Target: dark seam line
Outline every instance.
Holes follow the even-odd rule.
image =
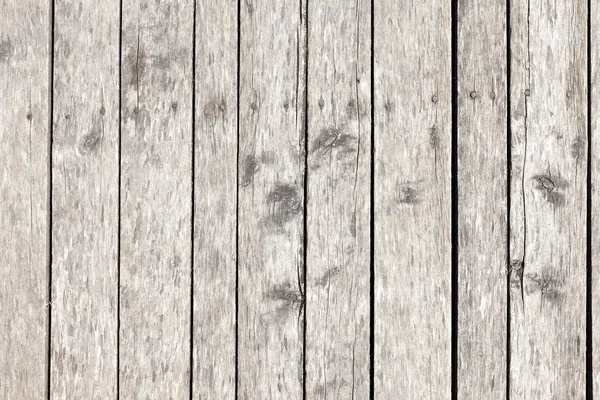
[[[586,195],[587,199],[586,218],[586,262],[587,266],[586,277],[586,399],[593,399],[593,338],[593,334],[592,321],[593,317],[592,302],[592,281],[593,277],[592,268],[592,200],[592,181],[591,177],[592,171],[592,157],[591,153],[592,149],[592,87],[591,26],[591,13],[592,1],[588,0],[587,4],[588,8],[587,23],[587,122],[588,135],[587,152],[587,182],[586,187],[587,191]]]
[[[190,351],[189,359],[190,367],[189,396],[190,400],[193,398],[194,355],[194,270],[195,248],[194,244],[195,238],[195,158],[196,112],[196,96],[195,98],[196,85],[196,0],[193,1],[193,13],[192,52],[192,103],[191,107],[192,111],[192,126],[191,149],[191,260],[190,283]]]
[[[238,399],[239,377],[239,369],[238,365],[239,357],[239,331],[238,326],[239,304],[239,184],[240,186],[239,177],[240,141],[240,75],[241,53],[241,0],[237,1],[237,26],[238,30],[237,35],[237,78],[236,87],[237,93],[236,116],[236,134],[237,138],[236,143],[236,218],[235,222],[236,226],[235,241],[236,266],[235,277],[235,341],[234,352],[235,368],[234,372],[235,378],[234,391],[235,395],[235,399]]]
[[[117,227],[117,379],[116,383],[117,399],[120,399],[120,337],[121,321],[120,308],[121,270],[121,166],[121,159],[122,117],[122,53],[123,27],[122,23],[123,19],[123,0],[120,0],[119,19],[119,73],[118,88],[119,92],[118,105],[118,156],[118,203],[117,208],[118,212]]]
[[[48,325],[47,348],[47,399],[50,400],[51,396],[51,357],[52,311],[52,281],[53,271],[52,266],[53,260],[52,247],[53,243],[52,238],[53,229],[52,192],[53,178],[52,180],[53,170],[53,159],[54,111],[54,49],[55,35],[54,31],[55,13],[55,5],[53,0],[50,3],[50,36],[49,89],[50,93],[49,116],[48,169],[48,226],[47,230],[48,240],[48,254],[47,267],[48,271],[47,314]]]
[[[451,115],[452,113],[451,156],[451,274],[452,278],[451,307],[451,376],[451,399],[457,399],[458,372],[457,367],[458,325],[458,203],[457,176],[457,152],[458,130],[458,99],[457,76],[458,10],[458,0],[452,0],[451,9],[451,69],[452,81],[451,86],[452,98]]]
[[[305,35],[305,39],[304,60],[305,64],[304,73],[304,116],[304,195],[303,228],[304,232],[303,237],[304,248],[303,249],[303,299],[302,305],[303,309],[303,366],[303,399],[307,400],[307,377],[306,360],[307,348],[306,344],[307,332],[307,267],[308,230],[307,217],[308,193],[308,142],[309,138],[308,131],[308,64],[309,51],[308,47],[309,41],[309,25],[308,21],[309,9],[308,0],[305,1],[305,19],[304,23]],[[300,0],[300,4],[302,5],[302,0]]]
[[[510,258],[510,247],[511,243],[510,239],[511,227],[511,193],[512,153],[512,127],[511,120],[512,116],[511,111],[511,44],[511,27],[510,0],[506,0],[506,54],[507,60],[506,65],[507,69],[506,102],[507,107],[506,111],[507,125],[506,155],[507,159],[506,184],[507,201],[506,242],[506,268],[507,273],[506,282],[506,294],[507,298],[506,315],[506,370],[505,395],[507,400],[510,400],[510,380],[511,358],[511,300],[510,281],[512,272]]]
[[[369,373],[370,387],[370,400],[375,399],[375,384],[374,380],[375,374],[375,239],[375,194],[375,116],[375,87],[375,70],[374,68],[375,64],[374,60],[375,56],[375,5],[374,7],[375,0],[371,0],[371,58],[370,85],[371,107],[370,113],[371,119],[371,156],[370,165],[371,169],[370,174],[370,339],[370,351],[369,355],[370,359]]]

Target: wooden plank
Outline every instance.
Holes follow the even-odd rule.
[[[191,281],[192,141],[193,1],[163,2],[140,0],[124,0],[123,5],[122,91],[121,194],[121,269],[120,395],[124,398],[181,398],[189,396],[190,381]]]
[[[516,398],[585,398],[586,287],[587,77],[587,1],[581,0],[549,3],[541,0],[531,0],[527,2],[511,2],[511,96],[512,154],[511,257],[513,269],[518,268],[517,279],[511,279],[511,304],[520,304],[511,308],[511,339],[510,396]]]
[[[375,254],[375,317],[374,390],[376,398],[450,398],[451,378],[451,126],[451,1],[410,2],[387,0],[376,0],[374,4],[375,145],[375,217],[374,248]]]
[[[589,66],[591,74],[590,112],[591,122],[590,131],[588,137],[590,141],[590,159],[591,187],[587,188],[591,191],[591,277],[592,335],[591,339],[592,349],[592,376],[588,376],[593,393],[600,396],[600,266],[600,200],[599,196],[600,182],[600,143],[598,139],[600,131],[600,110],[599,106],[600,82],[600,25],[596,21],[600,21],[600,6],[596,3],[592,3],[590,11],[590,21],[595,21],[589,25],[590,33],[590,39],[591,65]]]
[[[232,399],[235,395],[236,304],[236,251],[237,165],[237,86],[238,6],[237,1],[221,2],[209,2],[201,1],[196,3],[196,38],[195,177],[194,264],[193,397],[203,399]]]
[[[49,136],[49,98],[50,32],[51,22],[48,2],[7,0],[1,0],[0,5],[0,103],[0,226],[0,253],[3,257],[0,272],[0,318],[2,322],[0,340],[0,398],[46,398],[47,379],[48,277],[48,252]]]
[[[507,338],[507,208],[507,77],[506,0],[463,0],[458,3],[457,28],[457,191],[458,287],[457,385],[457,398],[502,399],[506,398]]]
[[[307,398],[369,398],[370,380],[370,226],[371,136],[371,2],[363,0],[332,1],[309,2],[308,75],[308,127],[307,278],[307,317],[306,340]]]
[[[303,389],[304,267],[303,247],[304,149],[305,37],[306,5],[304,1],[256,2],[249,0],[241,3],[239,130],[239,209],[238,232],[239,237],[238,336],[238,375],[239,395],[241,399],[301,398]]]
[[[54,87],[52,193],[52,264],[51,398],[108,398],[116,396],[117,373],[118,215],[118,159],[119,115],[118,104],[119,64],[119,1],[107,1],[100,8],[95,1],[60,0],[55,2]]]

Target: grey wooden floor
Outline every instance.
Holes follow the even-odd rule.
[[[600,389],[600,205],[596,190],[600,169],[600,120],[600,3],[593,0],[196,0],[0,0],[0,399],[505,399],[588,399]]]

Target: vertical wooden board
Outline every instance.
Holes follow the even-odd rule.
[[[99,7],[96,1],[56,0],[55,4],[54,85],[52,191],[52,246],[51,385],[51,397],[69,398],[116,397],[117,372],[118,214],[118,152],[119,2],[111,0]]]
[[[461,0],[458,4],[457,27],[457,187],[458,279],[457,398],[500,399],[506,398],[507,326],[507,151],[507,81],[506,0]]]
[[[140,0],[124,0],[123,4],[122,61],[121,223],[120,395],[125,398],[182,398],[189,396],[191,299],[191,271],[192,149],[193,1],[163,2]]]
[[[301,398],[303,389],[303,337],[304,281],[303,239],[305,87],[305,3],[289,0],[266,2],[248,0],[241,3],[240,70],[239,190],[238,223],[239,246],[238,325],[238,374],[239,395],[241,399]]]
[[[49,119],[50,20],[50,2],[2,0],[0,4],[0,103],[0,225],[0,253],[3,257],[0,272],[0,364],[0,398],[42,398],[46,396],[47,378],[47,355],[48,243]]]
[[[238,1],[218,2],[199,1],[196,6],[196,78],[195,97],[196,101],[195,164],[194,264],[193,397],[203,399],[232,399],[235,394],[236,302],[236,245],[237,169],[237,71]]]
[[[369,373],[370,359],[370,198],[371,152],[371,1],[334,1],[309,2],[308,75],[308,127],[307,278],[307,321],[306,340],[307,398],[368,398],[370,385]]]
[[[410,2],[386,0],[376,0],[374,6],[375,164],[374,190],[375,314],[374,390],[376,398],[450,398],[451,386],[451,98],[451,1]]]
[[[591,104],[590,110],[591,114],[591,130],[589,134],[591,157],[590,171],[591,175],[591,211],[591,257],[592,279],[591,283],[592,289],[591,299],[592,315],[592,367],[593,375],[586,378],[591,379],[593,393],[600,396],[600,200],[599,196],[600,182],[600,105],[600,83],[600,24],[594,21],[600,21],[600,4],[592,2],[590,11],[591,15],[589,51],[591,52],[591,94],[590,98]]]
[[[512,279],[511,304],[520,305],[511,308],[511,338],[510,395],[515,398],[585,398],[586,288],[586,211],[587,147],[587,4],[585,0],[551,2],[539,0],[524,2],[511,1],[511,109],[513,149],[512,193],[522,192],[511,199],[523,205],[511,208],[511,230],[522,230],[511,234],[513,241],[521,239],[523,244],[511,243],[513,271],[517,265],[516,279]]]

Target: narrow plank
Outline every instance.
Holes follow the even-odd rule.
[[[431,0],[419,2],[376,0],[374,4],[375,146],[374,178],[375,244],[375,315],[374,390],[376,398],[450,398],[451,376],[451,100],[451,2]]]
[[[0,197],[0,253],[3,257],[0,272],[0,316],[2,322],[0,340],[0,398],[46,398],[47,372],[48,308],[48,230],[49,158],[48,149],[50,133],[49,112],[50,40],[51,24],[49,3],[32,0],[1,0],[0,5],[0,103]]]
[[[117,373],[118,215],[118,155],[119,1],[106,1],[101,8],[96,1],[59,0],[55,2],[54,85],[52,195],[52,265],[51,398],[108,398],[116,396]]]
[[[600,24],[592,22],[589,26],[590,36],[589,48],[591,59],[591,74],[590,113],[591,123],[589,135],[590,145],[590,158],[591,164],[589,170],[591,174],[591,218],[591,285],[592,335],[591,339],[592,347],[592,375],[587,377],[590,381],[593,393],[600,396],[600,272],[600,202],[599,195],[600,183],[598,179],[600,175],[600,140],[598,140],[600,131],[600,110],[599,106],[600,84]],[[590,21],[600,21],[600,8],[598,4],[592,2],[590,12]]]
[[[196,2],[196,52],[195,163],[194,266],[193,397],[203,399],[232,399],[235,395],[236,299],[236,222],[237,192],[237,86],[238,1],[219,2]]]
[[[457,397],[468,399],[506,399],[507,329],[507,220],[508,216],[507,169],[507,80],[506,0],[463,0],[458,3],[457,27],[458,31],[457,40],[457,202],[458,254],[458,286]]]
[[[241,3],[239,130],[239,209],[238,232],[239,237],[238,332],[238,393],[241,399],[301,398],[303,389],[304,268],[303,243],[304,161],[305,53],[306,1],[257,2],[249,0]]]
[[[120,395],[124,398],[183,398],[189,396],[190,383],[191,279],[192,141],[193,1],[163,2],[140,0],[123,0],[122,61],[121,226]]]
[[[511,2],[511,120],[512,132],[511,261],[513,272],[511,286],[511,337],[510,396],[516,398],[585,398],[586,284],[587,74],[587,2],[583,0],[556,2],[530,0],[526,2]]]
[[[308,183],[307,222],[307,318],[306,339],[307,399],[339,398],[368,398],[370,386],[370,206],[371,156],[371,2],[363,0],[331,1],[309,2],[308,73]]]

